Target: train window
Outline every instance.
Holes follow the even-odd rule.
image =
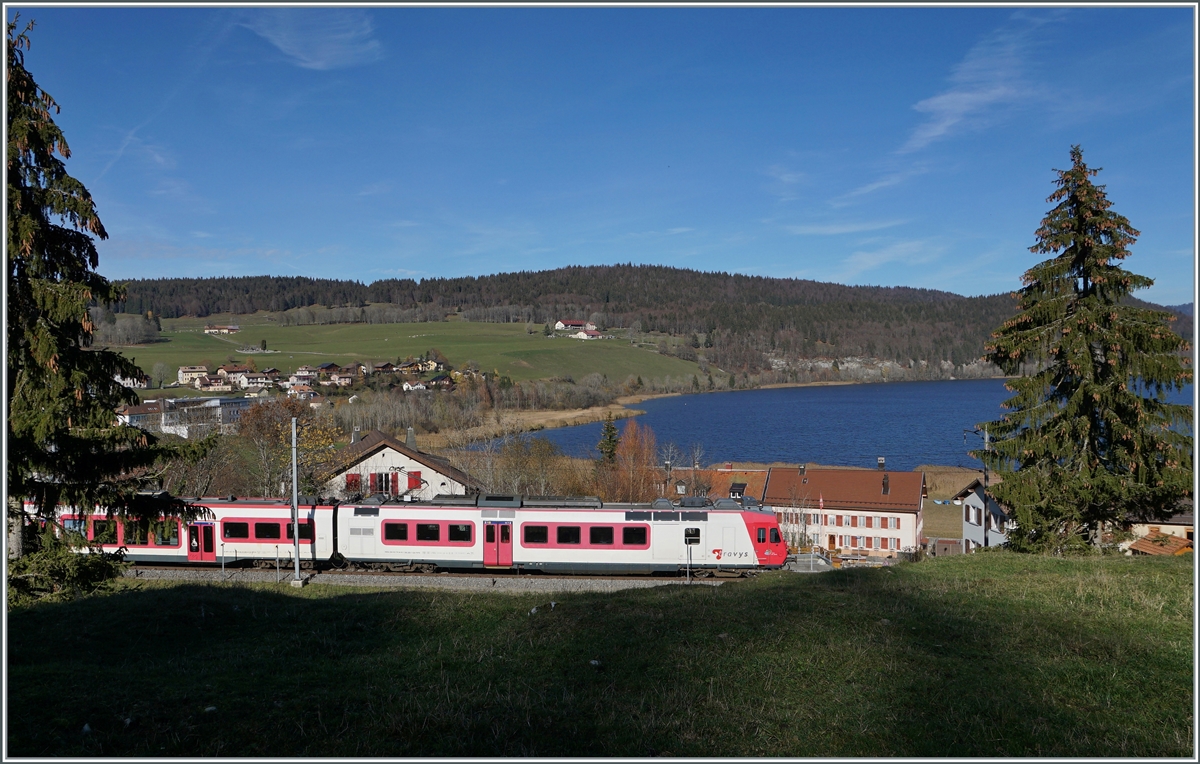
[[[485,524],[485,539],[486,543],[495,543],[495,526],[491,524]]]
[[[65,531],[82,535],[86,535],[86,521],[78,518],[64,518],[61,523],[64,530]]]
[[[436,542],[440,540],[440,527],[437,523],[431,524],[419,524],[416,525],[416,539],[419,541],[432,541]]]
[[[116,544],[116,525],[114,521],[100,520],[95,520],[93,523],[93,541],[102,544]]]
[[[149,522],[142,520],[131,520],[123,522],[124,542],[125,545],[143,546],[149,543],[148,537],[149,533]]]
[[[313,540],[313,526],[311,522],[303,520],[300,524],[300,540]],[[288,522],[286,530],[286,535],[289,540],[293,539],[293,523]]]
[[[780,536],[779,532],[777,528],[770,528],[770,539],[771,543],[780,543]]]
[[[256,539],[280,539],[280,532],[279,523],[270,523],[256,522],[254,529]]]
[[[154,539],[155,546],[179,546],[179,523],[175,520],[168,520],[155,523],[153,527]]]
[[[448,527],[448,541],[455,542],[470,542],[472,539],[472,524],[450,524]]]
[[[557,529],[557,543],[575,545],[580,544],[581,540],[581,528],[577,526],[559,526]]]
[[[408,523],[388,522],[384,524],[384,539],[394,541],[406,541],[408,538]]]
[[[700,542],[700,528],[685,528],[684,537],[685,545],[698,545]]]
[[[241,539],[249,539],[249,524],[246,522],[223,522],[222,527],[223,537],[226,540]]]
[[[524,538],[524,543],[529,544],[544,544],[548,543],[548,526],[533,526],[528,525],[523,526]]]
[[[766,543],[767,536],[765,528],[761,527],[757,529],[757,539],[758,543]]]
[[[595,545],[612,545],[614,542],[614,529],[611,527],[591,527],[589,530],[589,543]]]
[[[647,529],[644,527],[627,527],[622,529],[622,541],[623,545],[640,546],[647,544]]]
[[[511,544],[510,528],[510,524],[503,524],[501,527],[501,543],[506,544]]]

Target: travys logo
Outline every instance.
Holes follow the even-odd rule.
[[[718,548],[711,551],[715,556],[716,560],[720,560],[722,557],[722,549]]]

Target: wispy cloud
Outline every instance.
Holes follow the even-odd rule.
[[[915,110],[929,116],[925,121],[917,126],[899,152],[906,153],[918,150],[961,129],[973,128],[985,123],[1001,108],[1021,102],[1036,91],[1036,87],[1024,79],[1024,63],[1033,44],[1035,30],[1053,17],[1016,13],[1010,22],[973,46],[961,62],[955,65],[949,78],[950,88],[914,105]]]
[[[368,196],[382,194],[391,190],[391,184],[387,182],[382,181],[367,185],[356,193],[357,196]]]
[[[875,270],[886,264],[898,262],[907,265],[925,264],[937,259],[940,255],[942,249],[925,240],[912,240],[893,243],[878,249],[856,251],[842,261],[841,267],[834,280],[848,282],[861,274]]]
[[[675,235],[690,232],[694,230],[693,228],[685,227],[677,227],[666,230],[666,234]]]
[[[374,25],[369,14],[360,9],[318,8],[292,8],[288,9],[263,9],[247,12],[240,23],[272,44],[297,66],[314,70],[328,70],[350,67],[375,62],[383,57],[382,44],[373,36]]]
[[[780,165],[773,165],[766,170],[766,174],[785,184],[793,184],[798,183],[806,179],[806,174],[802,172],[789,169]]]
[[[905,224],[907,220],[890,220],[888,221],[871,221],[808,225],[788,225],[783,227],[791,233],[801,235],[838,235],[878,230]]]

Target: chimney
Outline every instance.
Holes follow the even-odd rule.
[[[882,480],[882,495],[889,495],[890,492],[889,479],[888,475],[885,473]]]
[[[725,470],[730,471],[732,470],[732,463],[730,462],[726,462],[724,468]]]
[[[877,457],[877,470],[885,470],[885,457],[879,456],[881,457]]]
[[[806,474],[806,464],[801,463],[799,467],[799,474],[803,476],[804,475]]]
[[[353,444],[358,442],[360,438],[360,427],[354,426],[352,434],[350,443]]]
[[[407,429],[406,446],[414,451],[417,450],[417,445],[414,428],[410,426]]]

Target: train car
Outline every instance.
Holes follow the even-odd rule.
[[[426,502],[376,501],[341,505],[334,511],[336,549],[343,559],[359,567],[394,570],[475,569],[511,569],[575,574],[674,573],[690,569],[700,574],[782,567],[788,554],[774,514],[753,504],[743,505],[734,500],[683,499],[678,505],[662,498],[651,504],[606,504],[595,498],[484,496],[440,496]]]
[[[151,521],[115,517],[103,512],[83,513],[72,507],[60,507],[56,514],[64,530],[80,534],[94,547],[111,552],[125,546],[125,560],[138,563],[188,563],[209,564],[232,563],[247,560],[256,565],[273,566],[277,560],[291,566],[295,549],[290,502],[279,499],[204,498],[184,499],[190,504],[206,509],[199,520],[187,521],[166,517]],[[299,507],[301,564],[304,569],[328,561],[335,551],[332,531],[334,506],[308,499]]]

